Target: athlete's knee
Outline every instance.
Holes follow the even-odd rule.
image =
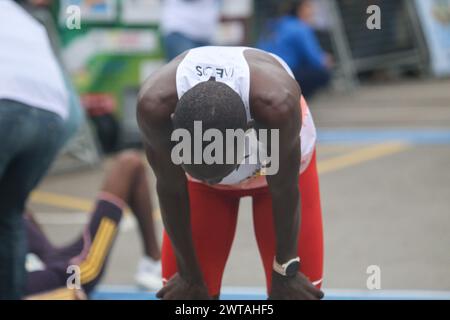
[[[136,151],[130,150],[122,152],[116,157],[116,165],[120,167],[123,171],[128,169],[133,170],[141,170],[145,168],[144,163],[144,162],[140,153]]]

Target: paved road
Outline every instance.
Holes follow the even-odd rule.
[[[374,264],[381,268],[382,289],[419,289],[450,290],[450,158],[450,141],[434,139],[418,144],[406,137],[400,141],[398,136],[378,142],[358,141],[337,141],[319,144],[318,148],[325,234],[325,287],[366,289],[367,267]],[[438,130],[439,134],[450,129],[450,80],[403,83],[364,87],[350,93],[335,93],[322,96],[310,103],[319,130],[387,129],[404,130]],[[62,244],[78,233],[87,215],[79,213],[88,206],[100,184],[108,160],[101,167],[94,170],[49,177],[43,183],[40,190],[48,193],[38,195],[31,204],[52,240]],[[227,286],[263,286],[264,279],[252,229],[251,200],[242,199],[237,233],[223,281]],[[108,284],[133,284],[133,276],[141,251],[138,235],[132,220],[127,218],[115,247],[104,282]],[[60,195],[68,195],[76,199],[63,199]]]

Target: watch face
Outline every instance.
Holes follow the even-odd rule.
[[[287,266],[286,271],[286,276],[291,277],[295,276],[299,270],[300,264],[298,261],[294,261]]]

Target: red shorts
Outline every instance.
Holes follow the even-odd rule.
[[[271,195],[267,187],[250,190],[218,190],[196,182],[189,181],[192,231],[195,249],[205,281],[211,296],[218,296],[220,293],[222,277],[235,234],[240,197],[249,196],[253,197],[253,212],[254,230],[260,255],[263,261],[266,279],[267,292],[270,292],[272,266],[275,254],[275,236],[272,211]],[[301,259],[301,272],[307,276],[313,284],[320,288],[322,282],[323,264],[323,234],[320,195],[315,153],[307,169],[300,175],[299,182],[301,194],[301,223],[298,242],[298,254]],[[177,271],[176,261],[169,237],[164,231],[162,250],[162,262],[163,278],[169,280]]]

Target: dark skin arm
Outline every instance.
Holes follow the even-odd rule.
[[[189,200],[187,186],[187,180],[184,172],[181,167],[174,164],[171,159],[171,152],[173,145],[170,140],[172,129],[171,117],[177,102],[175,79],[176,66],[180,62],[176,59],[154,75],[146,82],[140,94],[138,106],[138,122],[143,135],[146,154],[149,162],[154,170],[157,180],[157,191],[159,199],[164,227],[170,238],[175,252],[179,273],[169,280],[166,286],[158,292],[158,297],[164,299],[205,299],[209,298],[195,253],[191,230]]]
[[[247,51],[245,54],[251,69],[251,89],[250,93],[252,114],[255,121],[255,128],[260,129],[279,129],[279,169],[277,174],[266,176],[272,199],[273,215],[276,239],[276,258],[279,263],[284,263],[298,256],[298,247],[299,227],[301,220],[300,192],[298,184],[301,148],[300,140],[301,118],[299,104],[301,92],[296,81],[289,76],[273,57],[254,51]],[[323,293],[315,288],[305,276],[299,272],[294,278],[286,278],[273,271],[272,278],[272,289],[269,298],[274,299],[319,299],[323,297]],[[268,151],[272,147],[268,144]]]

